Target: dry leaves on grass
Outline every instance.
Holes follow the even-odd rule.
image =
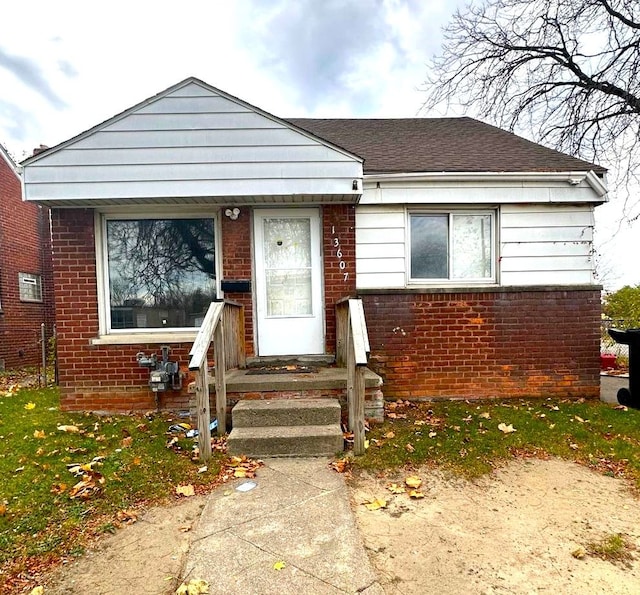
[[[499,430],[505,434],[516,432],[516,430],[511,423],[508,425],[504,423],[500,423],[498,426],[498,430]]]
[[[331,462],[330,467],[335,471],[339,473],[345,473],[351,470],[352,463],[352,459],[348,457],[344,457],[335,461]]]
[[[195,490],[193,484],[189,484],[185,485],[180,485],[176,486],[175,491],[178,496],[182,496],[189,497],[195,495]]]

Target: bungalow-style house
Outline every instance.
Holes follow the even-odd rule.
[[[148,387],[150,358],[166,344],[170,360],[186,371],[189,351],[211,300],[225,298],[243,307],[237,337],[249,362],[259,366],[279,358],[330,360],[336,352],[336,304],[348,296],[362,299],[370,344],[369,368],[381,377],[384,398],[597,397],[599,393],[600,288],[594,278],[592,239],[595,207],[606,200],[605,170],[470,118],[352,119],[282,119],[191,77],[85,132],[24,161],[24,200],[51,208],[60,387],[64,409],[118,410],[185,407],[189,399],[187,378],[155,392]],[[380,398],[380,386],[374,383],[369,398]],[[245,397],[258,398],[266,395],[245,388]],[[279,396],[301,396],[293,390]]]
[[[47,207],[24,203],[22,199],[21,181],[18,169],[5,148],[0,144],[0,370],[36,365],[41,359],[41,325],[45,323],[45,340],[50,336],[53,326],[52,292],[49,284],[51,260],[50,253],[49,213]]]

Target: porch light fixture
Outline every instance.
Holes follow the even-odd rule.
[[[237,220],[240,213],[240,209],[236,207],[237,208],[230,209],[226,209],[224,214],[232,220]]]

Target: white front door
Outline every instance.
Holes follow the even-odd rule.
[[[322,286],[322,269],[320,235],[320,219],[318,210],[311,208],[254,210],[254,246],[258,356],[324,354],[324,332]]]

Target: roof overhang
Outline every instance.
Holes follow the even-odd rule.
[[[383,184],[423,183],[427,185],[435,185],[443,183],[488,183],[519,185],[525,186],[531,184],[558,183],[565,183],[570,186],[589,186],[602,202],[606,202],[608,189],[604,178],[591,171],[570,171],[566,172],[420,172],[398,173],[373,173],[364,175],[364,189],[376,188]]]

